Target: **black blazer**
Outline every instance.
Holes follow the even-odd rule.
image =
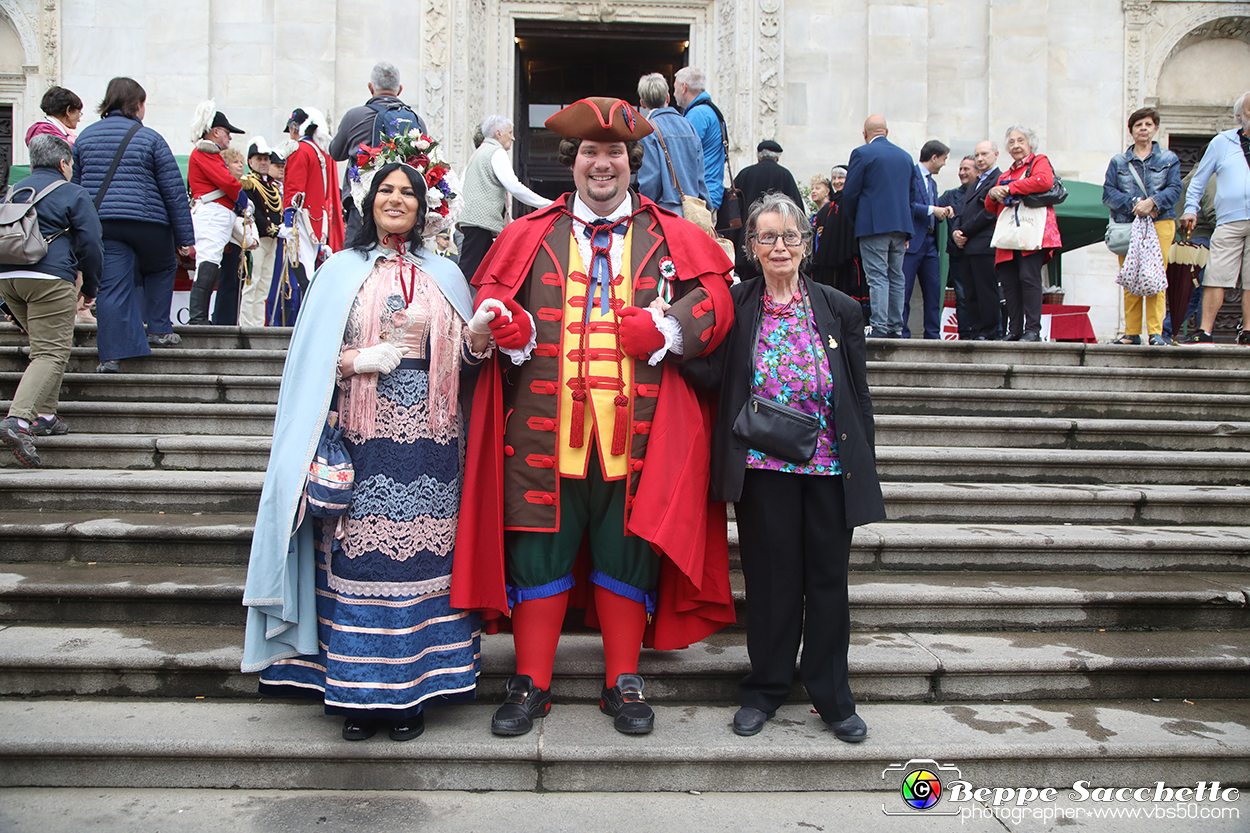
[[[979,186],[970,187],[962,205],[958,207],[955,216],[955,225],[968,239],[963,249],[964,256],[995,254],[995,249],[990,245],[997,218],[985,209],[985,200],[989,190],[998,182],[1000,172],[998,168],[994,168],[983,177]]]
[[[834,380],[834,425],[844,485],[847,525],[852,527],[885,519],[886,512],[876,469],[873,414],[866,373],[866,353],[861,304],[839,291],[804,277],[816,324]],[[733,327],[726,339],[711,355],[682,363],[681,371],[695,388],[719,392],[719,405],[712,440],[710,499],[717,501],[736,501],[741,497],[748,447],[732,433],[732,424],[750,395],[752,339],[764,289],[762,276],[731,287],[735,315]]]

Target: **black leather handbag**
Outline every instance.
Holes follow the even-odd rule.
[[[750,447],[789,463],[799,465],[809,462],[814,455],[820,431],[819,416],[805,413],[756,393],[752,393],[737,416],[732,427],[733,434]],[[750,373],[755,371],[762,314],[763,296],[757,310],[750,364]],[[818,336],[811,341],[818,391],[822,362],[817,347],[820,341]],[[814,320],[808,300],[808,294],[804,286],[803,298],[809,324],[814,328]]]
[[[1067,199],[1068,193],[1059,175],[1054,172],[1052,186],[1046,191],[1039,193],[1017,195],[1024,206],[1033,208],[1054,206],[1063,202]],[[1027,178],[1031,175],[1032,165],[1031,163],[1024,177]]]

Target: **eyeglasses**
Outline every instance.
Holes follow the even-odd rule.
[[[789,230],[781,234],[771,231],[759,232],[753,236],[756,243],[766,246],[774,246],[779,236],[786,246],[793,247],[802,244],[802,235],[797,231],[793,230]]]

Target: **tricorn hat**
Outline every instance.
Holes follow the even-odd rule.
[[[564,138],[609,142],[620,142],[637,141],[654,131],[651,124],[631,105],[620,99],[608,97],[592,97],[582,99],[564,108],[546,120],[545,127]]]
[[[210,128],[225,127],[231,134],[242,134],[246,132],[242,129],[237,127],[230,123],[226,116],[218,110],[215,114],[212,122]]]

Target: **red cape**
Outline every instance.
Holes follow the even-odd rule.
[[[666,650],[685,647],[736,621],[729,582],[725,506],[708,500],[712,414],[678,372],[675,363],[666,363],[647,453],[628,523],[630,530],[651,543],[662,557],[656,610],[643,643],[648,647]],[[500,371],[496,361],[485,362],[475,389],[451,593],[451,606],[481,611],[487,620],[510,614],[505,585],[503,502],[503,421]],[[715,304],[716,324],[707,349],[713,349],[725,338],[733,322],[727,275],[732,267],[722,249],[700,229],[640,197],[659,220],[678,274],[697,276]],[[563,199],[508,226],[494,244],[472,280],[479,290],[475,305],[488,297],[512,297],[529,274],[539,247],[567,201]],[[590,609],[587,622],[596,624]]]

